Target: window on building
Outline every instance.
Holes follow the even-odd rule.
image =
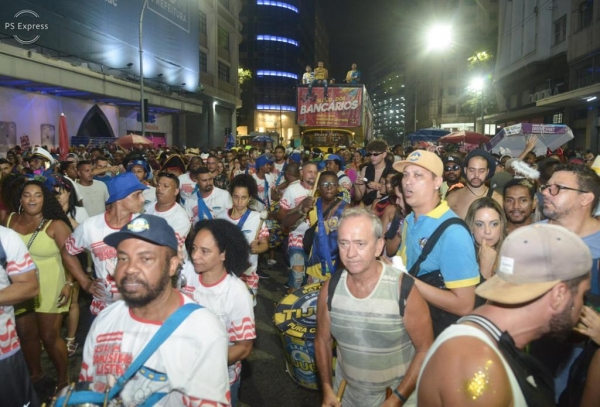
[[[230,6],[230,1],[228,0],[219,0],[219,3],[224,7],[229,10]]]
[[[456,87],[450,86],[452,87],[448,87],[448,94],[449,96],[453,96],[456,95]]]
[[[201,72],[207,72],[207,54],[201,51],[200,52],[200,57],[199,61],[200,69]]]
[[[593,6],[594,0],[586,0],[580,3],[579,10],[579,29],[585,28],[591,25],[593,18]]]
[[[563,113],[558,113],[553,115],[553,124],[562,124],[563,122]]]
[[[201,11],[200,10],[199,19],[199,28],[200,34],[202,34],[206,35],[207,33],[207,17],[205,13]]]
[[[590,65],[577,69],[576,72],[576,83],[578,87],[584,87],[593,84],[593,67]]]
[[[447,113],[450,114],[455,114],[456,112],[456,105],[449,105],[447,108]]]
[[[560,18],[554,22],[554,45],[560,44],[566,40],[566,30],[567,22],[566,15],[565,15]]]
[[[229,50],[229,32],[225,29],[219,26],[218,31],[218,41],[219,47],[225,49],[225,50]]]
[[[230,70],[229,66],[219,61],[218,66],[218,74],[219,80],[221,80],[225,82],[230,82]]]

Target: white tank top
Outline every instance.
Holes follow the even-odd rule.
[[[453,338],[463,336],[468,336],[478,338],[489,346],[497,354],[503,365],[507,374],[512,392],[513,398],[513,407],[528,407],[517,380],[511,368],[497,347],[497,344],[485,333],[481,330],[470,325],[462,324],[454,324],[443,331],[435,341],[429,350],[422,365],[417,384],[417,389],[414,393],[418,395],[419,388],[422,375],[430,359],[440,346],[447,341]]]

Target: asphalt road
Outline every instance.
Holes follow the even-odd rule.
[[[270,268],[264,268],[265,273],[271,278],[260,280],[257,302],[255,312],[257,336],[252,354],[243,364],[239,407],[276,407],[280,406],[291,407],[309,407],[320,406],[320,395],[318,391],[305,388],[295,383],[287,372],[280,331],[275,327],[273,321],[276,305],[287,294],[284,285],[287,280],[287,269],[283,263],[281,254],[277,253],[278,264]],[[82,348],[89,325],[89,298],[80,298],[81,317],[77,337],[80,346],[74,356],[69,358],[70,374],[70,379],[76,382],[80,368]],[[44,352],[43,357],[43,365],[47,379],[39,386],[38,392],[42,397],[51,395],[56,384],[54,369]]]

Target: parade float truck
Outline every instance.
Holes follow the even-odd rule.
[[[373,137],[373,106],[364,85],[330,85],[328,89],[328,98],[324,98],[324,88],[315,86],[312,90],[312,95],[307,94],[309,90],[307,86],[299,86],[297,93],[297,123],[300,129],[301,138],[300,142],[305,149],[318,147],[325,153],[330,146],[336,151],[338,146],[342,145],[347,147],[354,143],[359,147],[365,146]]]

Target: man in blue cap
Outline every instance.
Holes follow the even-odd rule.
[[[114,271],[114,281],[123,299],[101,313],[91,326],[84,349],[80,379],[92,383],[93,391],[106,392],[131,361],[136,359],[159,328],[181,305],[194,302],[171,286],[171,279],[176,275],[180,264],[177,254],[178,244],[174,231],[165,219],[152,215],[144,214],[126,223],[120,230],[110,234],[103,239],[102,243],[118,254],[118,262]],[[207,307],[193,311],[168,337],[119,392],[119,396],[124,405],[140,405],[145,403],[159,406],[208,405],[229,405],[229,383],[227,366],[228,338],[224,325]],[[157,393],[164,393],[163,398],[157,398]]]
[[[113,276],[116,264],[117,254],[116,250],[103,242],[105,237],[124,226],[142,211],[144,204],[143,191],[148,188],[140,182],[134,173],[128,172],[114,177],[108,184],[109,197],[106,203],[107,208],[106,212],[88,218],[78,226],[67,240],[61,254],[68,269],[83,273],[80,263],[75,256],[85,250],[90,252],[93,261],[96,279],[94,286],[91,290],[93,297],[92,303],[90,308],[93,315],[97,315],[100,311],[120,298]]]

